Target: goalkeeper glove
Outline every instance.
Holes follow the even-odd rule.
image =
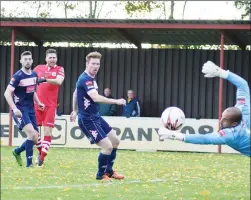
[[[229,71],[227,71],[223,69],[222,69],[212,62],[211,61],[207,61],[203,66],[202,69],[202,73],[206,74],[203,76],[207,78],[218,77],[226,79],[228,76]]]
[[[47,80],[45,79],[38,79],[37,82],[38,86],[40,83],[47,82]]]
[[[172,131],[165,128],[160,128],[158,132],[159,135],[161,140],[168,139],[175,140],[184,141],[184,135],[176,131]]]

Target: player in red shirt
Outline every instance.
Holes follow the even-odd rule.
[[[38,82],[39,84],[37,90],[37,94],[39,98],[45,105],[45,108],[42,112],[39,108],[35,103],[35,109],[37,122],[38,126],[44,126],[44,139],[42,142],[40,136],[39,137],[36,146],[39,151],[39,156],[36,163],[40,166],[43,165],[45,156],[47,155],[49,148],[51,144],[52,136],[52,130],[54,126],[56,113],[57,104],[59,88],[62,83],[63,83],[64,79],[64,68],[60,66],[56,65],[57,61],[57,53],[55,49],[48,49],[46,52],[46,58],[45,58],[47,65],[37,65],[34,69],[38,76]]]

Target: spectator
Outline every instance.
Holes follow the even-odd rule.
[[[100,103],[100,107],[99,111],[101,116],[114,116],[116,112],[116,105],[114,104],[106,104]],[[109,88],[105,88],[104,91],[104,96],[107,98],[114,98],[111,95],[111,89]]]
[[[128,90],[127,94],[128,98],[126,100],[126,106],[123,106],[122,116],[131,117],[140,117],[140,108],[139,101],[137,99],[135,94],[133,90]]]

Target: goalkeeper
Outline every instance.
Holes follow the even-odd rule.
[[[174,131],[170,131],[166,129],[160,129],[159,134],[161,139],[169,139],[182,141],[187,143],[200,144],[204,145],[208,144],[219,145],[227,145],[239,152],[249,157],[250,157],[250,93],[248,84],[245,80],[232,72],[223,70],[212,62],[209,61],[203,65],[202,71],[205,75],[203,76],[207,78],[218,77],[223,78],[227,80],[233,84],[237,87],[236,99],[236,103],[235,107],[230,107],[225,110],[222,114],[220,122],[220,130],[214,133],[203,135],[198,134],[192,135],[187,135]]]

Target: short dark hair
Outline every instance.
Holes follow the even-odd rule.
[[[32,53],[29,51],[24,51],[21,55],[21,59],[23,56],[30,55],[32,56]]]
[[[57,51],[54,49],[50,49],[46,50],[46,56],[51,53],[55,53],[57,56]]]

